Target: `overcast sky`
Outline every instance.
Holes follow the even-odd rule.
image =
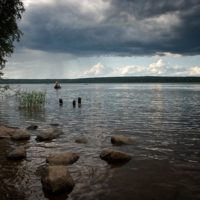
[[[200,0],[100,0],[23,0],[26,10],[22,16],[22,20],[18,23],[20,28],[24,34],[19,43],[15,43],[15,47],[14,54],[10,57],[4,70],[4,78],[71,78],[94,77],[129,76],[200,76]]]

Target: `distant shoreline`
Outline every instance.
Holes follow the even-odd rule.
[[[65,83],[82,83],[86,84],[93,83],[200,83],[200,77],[156,77],[146,76],[144,77],[109,77],[89,78],[69,79],[0,79],[0,84],[46,84],[55,83],[57,80],[60,84]]]

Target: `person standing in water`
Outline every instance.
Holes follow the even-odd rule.
[[[58,82],[56,81],[55,85],[56,83],[56,86],[58,86]]]

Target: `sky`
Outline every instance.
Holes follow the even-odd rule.
[[[4,78],[22,78],[35,79],[52,78],[65,79],[95,77],[139,76],[200,76],[200,0],[194,0],[101,0],[36,0],[22,0],[26,10],[18,24],[20,29],[24,34],[21,38],[19,43],[15,42],[14,54],[9,58],[4,71]]]

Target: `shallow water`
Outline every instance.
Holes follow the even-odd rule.
[[[52,85],[33,84],[20,86],[24,89],[47,89],[47,96],[44,108],[37,110],[19,110],[16,98],[2,99],[0,103],[0,124],[23,129],[34,123],[40,127],[35,131],[30,131],[31,139],[27,142],[18,142],[7,139],[0,140],[0,184],[0,193],[1,199],[72,199],[107,199],[111,200],[122,199],[152,199],[156,200],[200,199],[200,91],[200,84],[91,84],[87,85],[81,84],[62,84],[62,89],[55,90]],[[53,196],[43,192],[40,180],[41,171],[46,162],[45,159],[49,154],[64,152],[75,152],[81,157],[74,165],[67,166],[74,180],[76,185],[72,192]],[[132,160],[124,165],[109,165],[98,157],[103,148],[109,148],[119,150],[133,155]],[[58,128],[63,129],[64,133],[61,137],[50,142],[39,142],[35,141],[36,136],[40,131],[51,127],[49,123],[59,123]],[[7,161],[3,153],[11,147],[15,147],[20,145],[27,149],[27,158],[21,161]],[[110,137],[117,134],[134,138],[141,143],[137,146],[111,146]],[[75,144],[75,139],[80,136],[86,136],[89,142],[85,144]],[[80,107],[73,108],[72,101],[79,97],[83,99]],[[59,106],[58,99],[63,98],[63,106]],[[11,86],[17,88],[17,85]]]

